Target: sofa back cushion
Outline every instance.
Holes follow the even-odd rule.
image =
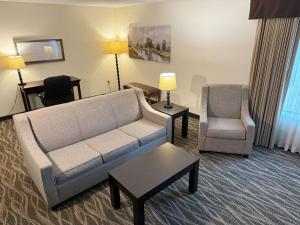
[[[85,99],[80,101],[74,102],[73,106],[78,119],[78,121],[81,133],[81,136],[83,140],[94,137],[96,136],[112,130],[116,128],[116,120],[113,112],[112,107],[108,101],[106,95],[101,95],[103,96],[99,96]]]
[[[80,131],[77,118],[72,106],[72,102],[67,104],[59,105],[51,107],[41,109],[37,110],[27,113],[27,115],[31,124],[33,131],[38,143],[43,151],[47,152],[67,146],[81,141]]]
[[[107,98],[112,107],[116,119],[117,127],[119,127],[128,124],[137,120],[141,118],[142,115],[141,112],[138,99],[134,89],[129,89],[125,90],[112,93],[107,95]]]
[[[239,119],[241,115],[242,92],[242,85],[210,85],[208,89],[208,101],[207,105],[208,109],[207,108],[208,117],[228,118]]]

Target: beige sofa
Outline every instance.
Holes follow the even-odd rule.
[[[248,87],[240,85],[215,85],[204,86],[202,89],[201,110],[200,116],[198,145],[199,151],[211,151],[228,153],[241,154],[247,158],[251,152],[254,138],[255,129],[255,125],[249,114],[248,105]]]
[[[52,207],[90,187],[106,179],[108,170],[122,163],[171,140],[172,128],[172,122],[170,117],[154,110],[147,103],[141,90],[127,90],[90,98],[61,105],[55,106],[17,115],[13,118],[23,155],[24,162],[31,177],[48,205]]]

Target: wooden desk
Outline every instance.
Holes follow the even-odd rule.
[[[19,85],[19,86],[21,93],[23,102],[26,112],[31,111],[31,107],[29,99],[29,95],[34,94],[38,94],[44,92],[44,85],[43,80],[41,80],[39,81],[28,82],[24,85]],[[71,80],[72,84],[73,87],[77,87],[79,99],[81,99],[82,98],[80,86],[80,81],[82,81],[78,78],[71,76]]]

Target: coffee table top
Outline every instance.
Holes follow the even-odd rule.
[[[188,167],[199,160],[196,156],[184,149],[173,145],[169,143],[166,143],[153,150],[123,164],[107,172],[132,195],[136,198],[139,198],[146,194],[165,181]]]

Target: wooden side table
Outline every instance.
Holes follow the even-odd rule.
[[[150,103],[154,101],[150,98],[152,98],[156,99],[156,102],[160,102],[161,100],[161,90],[157,88],[147,85],[135,82],[133,82],[123,85],[123,88],[126,89],[132,88],[136,87],[142,89],[146,98],[147,102]]]
[[[188,133],[188,124],[189,108],[175,104],[172,103],[173,107],[174,108],[164,108],[164,105],[167,103],[164,101],[156,103],[152,105],[151,105],[153,109],[166,114],[172,117],[172,143],[174,143],[174,135],[175,123],[175,119],[179,117],[182,117],[182,137],[186,138]]]

